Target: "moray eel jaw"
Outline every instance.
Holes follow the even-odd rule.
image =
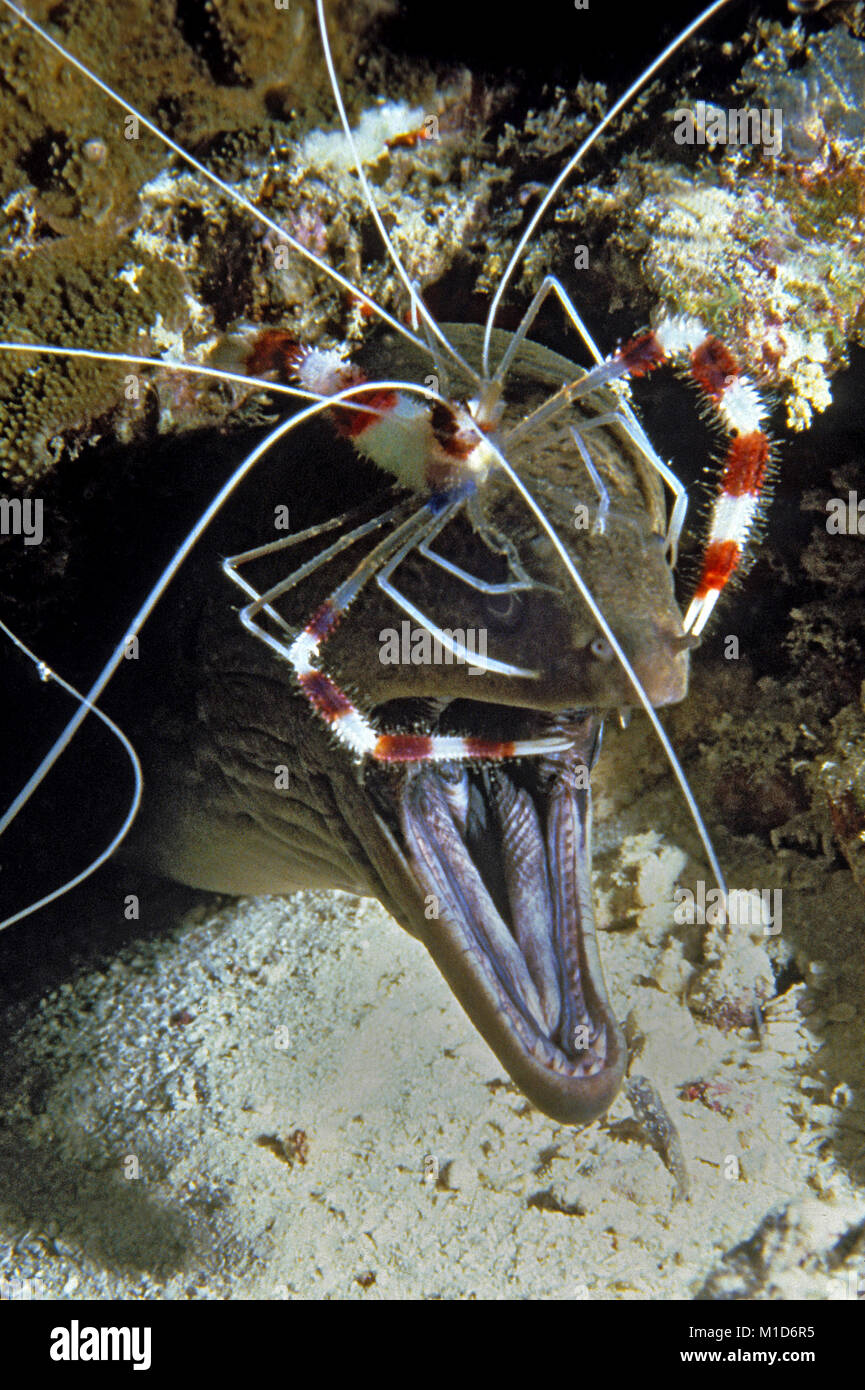
[[[550,722],[575,740],[571,751],[540,759],[533,758],[473,771],[456,764],[420,767],[409,773],[398,794],[400,833],[407,861],[423,895],[423,919],[417,931],[459,1001],[517,1085],[540,1110],[560,1122],[585,1125],[606,1111],[621,1085],[626,1059],[625,1040],[607,999],[595,932],[591,883],[591,794],[587,777],[600,743],[601,721],[596,715],[576,714]]]

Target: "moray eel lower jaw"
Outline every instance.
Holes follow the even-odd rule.
[[[560,1122],[586,1125],[606,1111],[621,1085],[626,1061],[625,1040],[607,998],[596,937],[591,886],[591,794],[587,778],[599,746],[602,723],[597,715],[574,714],[548,724],[574,740],[568,752],[473,771],[458,763],[417,768],[408,775],[399,796],[400,831],[408,862],[424,896],[424,925],[418,933],[458,999],[516,1084],[541,1111]]]

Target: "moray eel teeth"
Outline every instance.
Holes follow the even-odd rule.
[[[586,1124],[605,1112],[621,1084],[626,1058],[624,1038],[607,998],[596,939],[591,890],[591,794],[588,775],[599,746],[602,720],[594,714],[576,714],[543,723],[575,740],[568,752],[470,771],[456,764],[417,768],[407,775],[398,797],[400,828],[407,859],[425,897],[428,927],[423,940],[458,999],[516,1083],[539,1109],[560,1122]]]

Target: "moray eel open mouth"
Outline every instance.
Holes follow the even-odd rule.
[[[456,995],[516,1083],[542,1111],[562,1122],[586,1124],[606,1110],[621,1084],[625,1063],[625,1041],[607,999],[595,931],[591,882],[591,795],[588,776],[599,748],[602,722],[594,713],[574,712],[555,717],[460,700],[447,709],[442,719],[466,732],[501,735],[502,721],[520,726],[519,737],[564,732],[574,743],[566,752],[477,767],[461,763],[416,766],[403,777],[397,796],[399,839],[425,899],[425,944]],[[379,805],[387,794],[381,785],[374,794]]]

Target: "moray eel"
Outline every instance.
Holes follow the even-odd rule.
[[[486,630],[489,655],[538,673],[536,679],[473,672],[466,664],[383,664],[381,635],[404,617],[372,583],[326,647],[328,671],[382,727],[521,738],[565,730],[574,742],[569,752],[490,765],[355,765],[300,694],[289,666],[243,629],[237,619],[238,594],[219,569],[219,556],[249,545],[265,542],[274,504],[289,501],[296,531],[364,499],[372,517],[384,508],[369,498],[376,479],[326,423],[299,433],[246,497],[210,550],[199,555],[174,609],[141,645],[150,698],[147,728],[136,733],[145,768],[145,800],[132,851],[158,872],[197,887],[232,894],[285,893],[315,886],[374,896],[424,945],[469,1017],[530,1102],[558,1121],[583,1125],[605,1112],[620,1087],[626,1063],[625,1041],[605,989],[593,915],[591,884],[591,794],[584,775],[598,753],[604,713],[635,704],[633,691],[543,533],[504,478],[490,477],[483,490],[484,517],[540,587],[502,599],[468,587],[414,552],[393,579],[441,627]],[[687,689],[688,655],[665,549],[665,507],[660,482],[617,424],[591,431],[593,459],[611,499],[604,533],[578,523],[582,504],[594,518],[599,498],[567,428],[580,417],[577,409],[509,451],[512,463],[545,509],[656,706],[682,699]],[[579,370],[547,350],[525,343],[508,384],[508,419],[517,419]],[[483,579],[501,580],[504,558],[484,544],[463,515],[435,542],[438,551]],[[300,627],[358,557],[354,547],[292,590],[280,612]],[[366,368],[420,380],[431,369],[384,339]],[[261,590],[288,572],[284,555],[263,560],[255,581]],[[448,328],[461,351],[477,353],[479,330]],[[613,407],[612,397],[599,392],[586,415]],[[292,569],[322,546],[290,551]]]

